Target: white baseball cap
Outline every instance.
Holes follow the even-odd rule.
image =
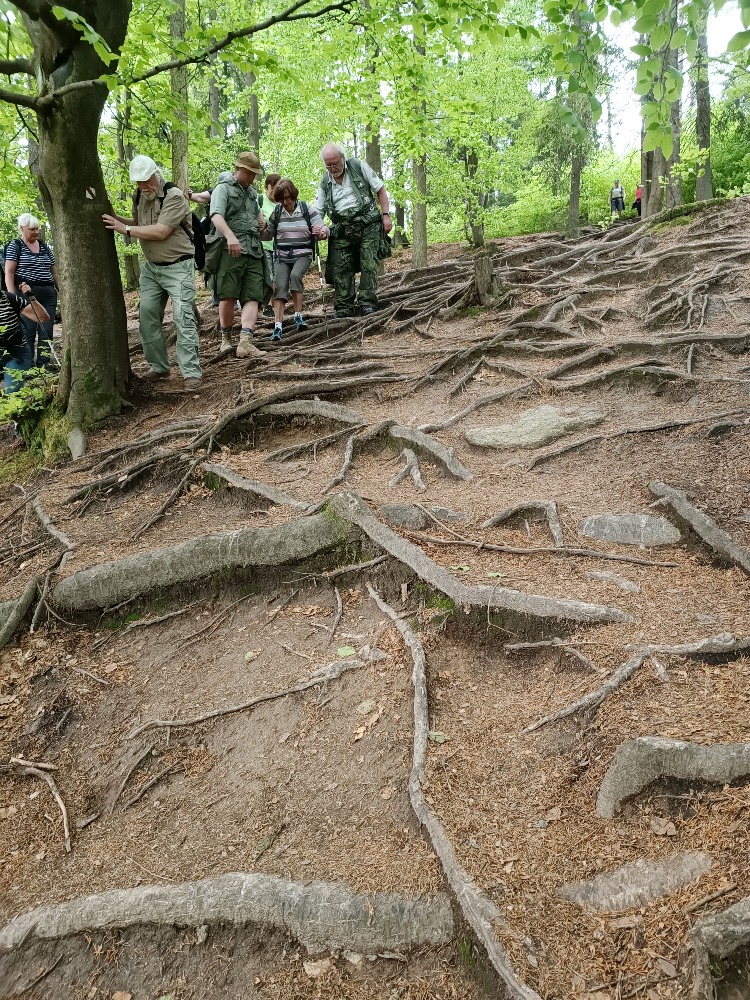
[[[133,182],[143,182],[147,181],[156,173],[158,169],[157,165],[153,159],[144,155],[137,155],[130,163],[129,170],[130,180]]]

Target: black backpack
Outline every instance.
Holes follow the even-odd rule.
[[[203,221],[199,219],[195,213],[191,211],[191,222],[192,234],[184,221],[180,225],[187,235],[194,248],[194,262],[196,270],[204,271],[206,248],[205,237],[206,233],[203,227]],[[161,208],[168,190],[177,186],[171,182],[165,182],[163,187],[164,193],[158,200]],[[134,211],[133,215],[135,220],[135,211],[140,201],[141,190],[137,189],[133,198]]]

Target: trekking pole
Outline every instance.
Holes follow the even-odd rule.
[[[327,309],[325,297],[324,283],[319,246],[319,241],[316,237],[314,244],[314,250],[319,276],[324,319],[326,340],[329,336]]]

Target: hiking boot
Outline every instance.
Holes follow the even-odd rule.
[[[196,390],[201,388],[202,384],[202,378],[190,377],[184,379],[184,385],[185,389],[190,390]]]
[[[171,373],[170,372],[164,373],[151,369],[141,377],[142,382],[153,383],[169,378]]]
[[[296,313],[294,316],[294,321],[297,331],[304,331],[310,328],[304,319],[301,313]]]
[[[282,324],[275,324],[273,332],[271,337],[271,341],[281,341],[283,331]]]
[[[236,357],[240,359],[251,357],[264,357],[263,353],[252,343],[252,339],[250,335],[246,333],[242,333],[236,351]]]
[[[353,311],[342,310],[336,309],[333,315],[335,319],[344,318],[353,318]]]
[[[233,346],[232,344],[231,335],[222,334],[220,348],[220,352],[231,350]]]
[[[375,309],[371,304],[363,304],[361,307],[361,314],[364,316],[370,315],[374,313]]]

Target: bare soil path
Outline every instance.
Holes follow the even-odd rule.
[[[597,812],[597,796],[620,746],[646,736],[710,747],[750,743],[750,582],[743,559],[750,549],[750,359],[750,200],[651,224],[625,225],[569,242],[554,234],[500,241],[479,256],[442,246],[422,273],[388,261],[379,313],[347,323],[332,320],[310,280],[310,330],[272,345],[261,326],[262,360],[217,355],[216,311],[202,303],[204,388],[185,393],[179,379],[134,391],[135,409],[90,435],[87,454],[2,487],[4,538],[0,566],[0,600],[15,602],[34,575],[39,580],[22,627],[0,656],[0,923],[29,910],[115,889],[174,886],[239,872],[434,903],[450,893],[455,921],[451,938],[406,950],[307,949],[285,931],[222,921],[157,926],[148,920],[45,939],[36,933],[0,955],[0,997],[143,998],[292,997],[676,999],[701,988],[691,947],[696,924],[750,896],[747,856],[750,791],[742,773],[717,783],[685,768],[658,769],[608,817]],[[668,863],[671,887],[658,891],[652,879],[637,905],[576,903],[571,887],[634,863]],[[692,528],[653,484],[670,486],[731,537],[732,550]],[[748,995],[743,948],[724,964],[718,997]],[[48,783],[17,760],[47,765],[68,815],[72,850],[65,850],[62,813]],[[418,806],[421,796],[454,853],[450,868]],[[425,731],[414,706],[421,655],[425,659]],[[675,875],[683,857],[706,859],[694,878]],[[216,558],[204,536],[233,532]],[[471,444],[499,426],[503,446]],[[145,370],[133,324],[135,374]],[[101,580],[107,563],[116,564],[116,585]]]

